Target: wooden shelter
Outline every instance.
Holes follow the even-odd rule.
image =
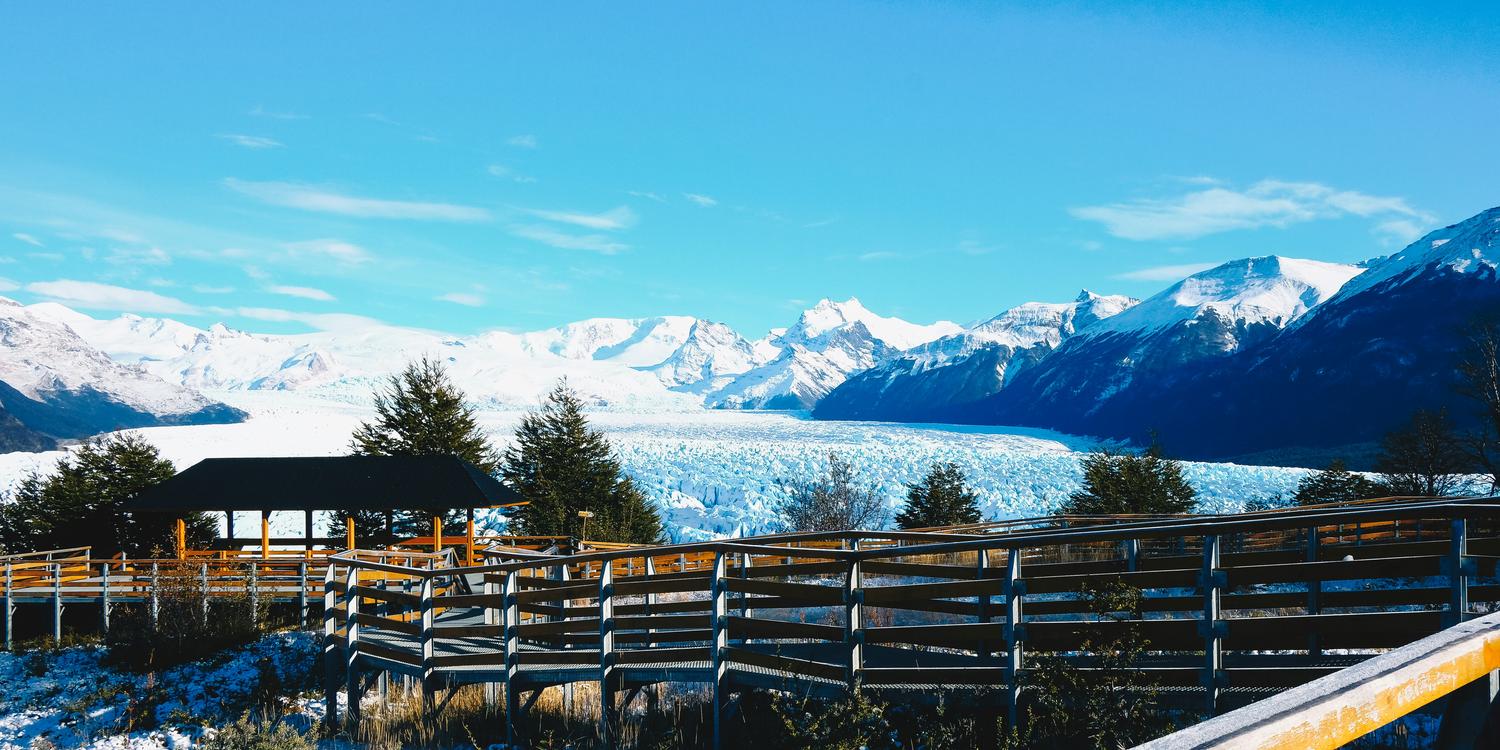
[[[455,456],[341,456],[337,457],[270,457],[205,459],[169,479],[142,491],[124,505],[127,511],[177,514],[176,551],[179,558],[186,556],[185,519],[189,514],[223,512],[226,516],[226,533],[217,546],[231,550],[258,543],[262,556],[269,558],[271,545],[299,545],[310,551],[315,545],[355,547],[355,519],[346,514],[344,539],[313,537],[314,511],[375,510],[385,513],[387,535],[393,540],[392,519],[394,511],[429,511],[432,524],[431,546],[435,552],[443,547],[442,511],[462,508],[467,512],[466,558],[474,560],[474,509],[479,508],[513,507],[524,504],[518,494],[475,465]],[[305,515],[305,535],[300,538],[271,538],[269,518],[272,511],[302,511]],[[235,537],[234,512],[259,511],[262,519],[259,539]]]

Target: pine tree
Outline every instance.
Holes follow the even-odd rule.
[[[1324,469],[1305,476],[1299,481],[1293,499],[1296,505],[1303,506],[1330,503],[1343,503],[1386,496],[1391,494],[1386,486],[1361,474],[1348,471],[1343,460],[1335,459]]]
[[[590,427],[580,399],[563,380],[546,398],[540,409],[525,416],[516,431],[514,444],[505,451],[500,472],[504,480],[530,502],[513,517],[512,530],[520,535],[564,535],[582,539],[585,519],[579,517],[579,510],[595,514],[586,520],[589,539],[630,543],[657,543],[664,537],[661,519],[656,508],[623,472],[622,466],[603,433]]]
[[[789,532],[855,530],[879,529],[885,525],[887,514],[886,504],[875,487],[862,485],[857,481],[852,464],[837,454],[829,453],[829,467],[824,475],[813,480],[781,482],[788,497],[782,507],[782,528]]]
[[[907,504],[895,519],[901,529],[925,528],[976,523],[982,519],[977,502],[977,495],[967,485],[967,478],[957,464],[950,462],[937,462],[931,466],[926,476],[919,482],[908,485]]]
[[[1163,457],[1159,446],[1154,444],[1141,454],[1115,452],[1107,450],[1087,454],[1080,462],[1084,477],[1082,489],[1073,493],[1060,509],[1061,513],[1071,515],[1121,514],[1178,514],[1191,512],[1196,503],[1196,492],[1182,475],[1181,465],[1177,461]]]
[[[1469,490],[1469,479],[1466,475],[1475,468],[1474,461],[1454,429],[1445,411],[1434,412],[1418,410],[1406,428],[1389,433],[1383,442],[1383,453],[1377,460],[1376,468],[1382,475],[1382,480],[1392,495],[1436,497],[1460,493]]]
[[[51,475],[32,474],[24,478],[0,510],[0,541],[7,551],[15,552],[89,546],[94,557],[110,557],[122,551],[135,558],[174,549],[175,518],[153,513],[122,513],[122,504],[139,491],[175,475],[173,464],[162,458],[156,448],[139,435],[127,433],[88,440],[58,462]],[[202,544],[214,538],[218,523],[204,514],[195,514],[187,518],[188,544]]]
[[[457,456],[492,474],[498,469],[499,461],[462,390],[456,387],[439,361],[424,357],[407,365],[401,373],[389,377],[385,389],[374,396],[375,420],[360,425],[352,435],[351,450],[354,455],[394,456]],[[449,525],[460,522],[460,513],[456,509],[435,508],[397,513],[393,518],[397,535],[417,535],[429,533],[431,515],[441,515]],[[361,542],[373,538],[375,530],[385,528],[384,509],[357,508],[342,513],[354,517]]]

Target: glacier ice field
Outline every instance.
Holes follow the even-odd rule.
[[[1079,453],[1098,446],[1095,440],[1028,428],[815,421],[795,413],[711,410],[663,413],[601,411],[590,414],[593,424],[607,434],[629,475],[662,509],[672,541],[692,541],[776,530],[779,519],[777,508],[787,494],[780,482],[814,477],[825,468],[831,451],[849,460],[861,478],[888,499],[892,517],[905,498],[905,484],[917,480],[933,461],[954,461],[967,472],[987,518],[998,519],[1043,515],[1053,510],[1080,484]],[[351,431],[372,413],[367,406],[292,392],[239,391],[209,394],[251,413],[251,419],[239,424],[161,427],[138,430],[181,469],[204,458],[224,456],[335,455],[347,453]],[[1305,469],[1188,462],[1184,473],[1197,490],[1204,512],[1228,512],[1240,509],[1246,501],[1290,494]],[[48,469],[62,453],[0,453],[0,488],[11,486],[29,471]],[[502,450],[524,412],[480,411],[480,420]],[[275,534],[300,535],[302,519],[298,512],[274,515]],[[505,528],[500,511],[480,511],[480,526],[497,533]],[[239,522],[254,525],[253,512]]]

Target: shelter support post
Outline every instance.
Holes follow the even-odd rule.
[[[442,525],[442,517],[436,514],[432,516],[432,526],[433,552],[436,553],[441,551],[443,545],[442,534],[443,530]]]
[[[314,526],[313,511],[309,509],[304,511],[304,549],[310,552],[314,547]]]
[[[261,510],[261,555],[262,559],[269,559],[270,555],[270,518],[271,512],[268,510]]]
[[[226,538],[229,542],[229,546],[233,547],[233,541],[235,538],[235,516],[233,510],[224,510],[225,518]]]
[[[178,517],[175,522],[175,556],[180,560],[186,558],[186,524],[184,518]]]
[[[468,508],[466,514],[466,564],[471,565],[477,565],[475,547],[475,527],[474,512],[473,508]]]
[[[355,539],[355,521],[353,516],[346,516],[345,520],[346,548],[351,550],[356,548]]]

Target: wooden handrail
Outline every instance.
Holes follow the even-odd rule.
[[[1500,668],[1500,612],[1463,623],[1335,673],[1139,746],[1138,750],[1196,750],[1210,748],[1258,748],[1268,750],[1333,750],[1412,712]]]

